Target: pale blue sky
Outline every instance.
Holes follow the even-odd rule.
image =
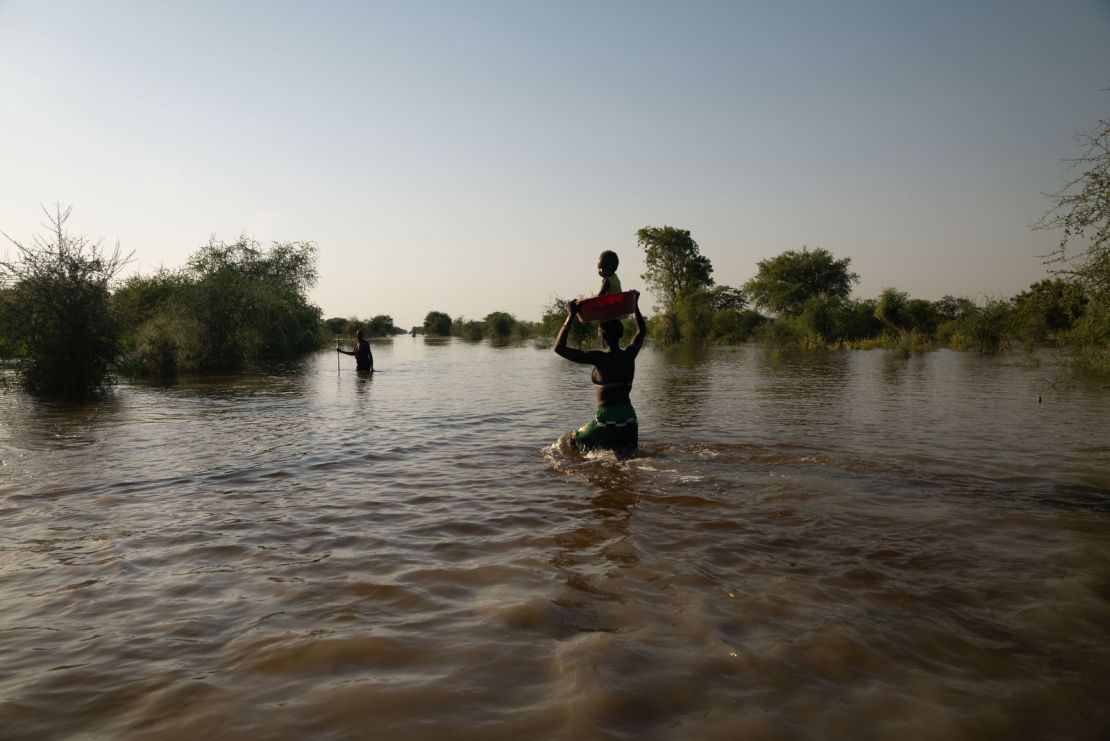
[[[1089,0],[966,2],[437,2],[349,3],[0,0],[0,230],[27,239],[42,221],[38,203],[75,204],[72,230],[121,242],[143,271],[179,266],[211,235],[231,241],[244,231],[262,240],[311,239],[320,245],[320,283],[312,295],[328,316],[391,314],[400,326],[417,325],[431,308],[478,319],[494,309],[537,320],[552,296],[583,294],[596,289],[595,256],[605,248],[619,252],[624,286],[639,287],[643,264],[634,231],[648,224],[690,228],[721,283],[740,285],[754,273],[758,260],[808,244],[852,259],[865,298],[891,285],[923,298],[1009,296],[1046,273],[1036,256],[1053,248],[1054,235],[1027,229],[1046,208],[1042,193],[1064,182],[1063,158],[1076,153],[1072,137],[1110,113],[1110,2]]]

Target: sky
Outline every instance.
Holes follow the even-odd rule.
[[[431,309],[475,319],[497,310],[535,321],[551,301],[597,291],[597,253],[617,251],[623,287],[644,289],[638,228],[668,225],[690,230],[721,284],[740,286],[756,273],[758,261],[807,245],[850,258],[865,299],[891,285],[920,299],[1008,297],[1047,275],[1042,260],[1059,235],[1030,229],[1068,174],[1063,159],[1079,153],[1074,137],[1110,115],[1110,0],[699,2],[470,0],[383,2],[0,0],[0,230],[22,241],[43,230],[41,204],[73,205],[69,229],[135,253],[127,273],[179,268],[208,239],[311,240],[319,247],[319,281],[310,295],[327,316],[391,315],[402,328],[420,324]],[[0,257],[15,251],[0,239]]]

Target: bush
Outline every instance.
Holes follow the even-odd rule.
[[[451,335],[467,341],[480,341],[484,336],[484,323],[473,320],[467,320],[461,316],[454,319],[452,323]]]
[[[999,351],[1011,325],[1011,314],[1009,306],[1005,302],[991,300],[983,307],[964,311],[958,319],[946,322],[938,327],[938,337],[943,337],[955,350],[972,350],[989,355]]]
[[[27,245],[8,237],[17,250],[18,261],[0,261],[0,278],[11,285],[5,297],[6,346],[17,346],[24,359],[20,366],[20,381],[29,390],[46,394],[80,395],[103,387],[112,381],[110,371],[120,349],[120,326],[111,304],[110,285],[128,259],[120,256],[118,244],[111,252],[81,236],[71,236],[64,227],[73,209],[56,206],[53,214],[45,209],[52,230],[48,236],[37,236]]]
[[[135,375],[157,374],[168,375],[181,371],[236,371],[265,360],[278,359],[317,349],[323,345],[320,309],[308,302],[307,291],[315,282],[315,246],[307,242],[274,243],[268,251],[245,236],[229,245],[214,239],[191,256],[185,269],[177,274],[162,272],[150,277],[135,277],[123,285],[113,300],[129,326],[123,368]],[[333,317],[327,329],[341,329],[342,320]]]
[[[1071,362],[1081,369],[1104,374],[1110,373],[1110,297],[1102,295],[1092,299],[1083,315],[1075,321],[1071,330],[1063,337],[1063,344],[1068,348]]]
[[[195,322],[169,311],[165,311],[156,314],[149,320],[141,325],[128,341],[128,349],[121,363],[121,369],[131,375],[172,377],[182,370],[196,369],[201,363],[201,343],[194,340],[202,332]]]
[[[25,354],[26,349],[23,343],[16,340],[15,321],[14,311],[16,299],[16,293],[14,289],[0,288],[0,358],[11,358]]]
[[[693,291],[680,295],[676,302],[675,315],[677,319],[679,336],[684,340],[698,341],[708,339],[712,331],[714,312],[709,292],[705,291]]]
[[[544,308],[541,324],[533,329],[535,333],[554,338],[558,333],[567,316],[567,300],[556,296],[551,303]],[[576,320],[570,329],[568,343],[580,347],[596,338],[597,328],[595,324],[589,322],[585,323]]]
[[[680,325],[677,315],[673,312],[666,312],[652,316],[647,320],[648,334],[654,343],[661,346],[666,346],[676,343],[681,340]]]
[[[426,316],[423,323],[424,332],[426,336],[435,337],[445,337],[450,335],[452,322],[451,317],[443,312],[435,311],[430,311]]]
[[[822,345],[841,337],[842,333],[839,326],[844,304],[843,300],[833,296],[822,294],[810,298],[805,301],[798,319],[802,331],[803,341],[807,346],[817,344]]]
[[[493,341],[505,341],[512,335],[516,321],[514,317],[508,313],[495,311],[486,316],[483,323],[484,336]]]
[[[754,310],[739,311],[732,309],[726,309],[717,312],[713,318],[711,336],[714,341],[734,344],[748,341],[759,326],[769,320]]]
[[[805,322],[799,317],[778,317],[759,326],[755,333],[755,339],[771,347],[781,348],[796,347],[817,347],[824,346],[821,338],[815,335],[805,326]]]
[[[848,342],[857,342],[865,339],[878,337],[882,333],[884,326],[881,320],[876,316],[877,302],[874,300],[851,301],[843,306],[840,313],[841,329],[841,340]]]
[[[274,243],[268,252],[258,242],[243,236],[231,245],[213,239],[190,258],[184,273],[185,283],[180,298],[182,313],[198,327],[201,336],[188,339],[199,343],[195,355],[200,371],[235,371],[262,360],[286,357],[320,346],[319,326],[320,309],[308,303],[307,291],[316,281],[316,247],[308,242]]]
[[[395,325],[391,315],[377,315],[366,321],[363,328],[368,336],[373,337],[391,337],[398,334],[404,334],[405,330]]]

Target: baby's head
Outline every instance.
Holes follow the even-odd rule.
[[[619,258],[615,252],[607,250],[601,253],[598,262],[598,272],[600,276],[605,277],[612,276],[616,272],[619,262]]]

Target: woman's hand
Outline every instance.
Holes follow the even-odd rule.
[[[568,318],[574,318],[577,312],[577,305],[578,303],[576,299],[573,299],[567,302]]]

